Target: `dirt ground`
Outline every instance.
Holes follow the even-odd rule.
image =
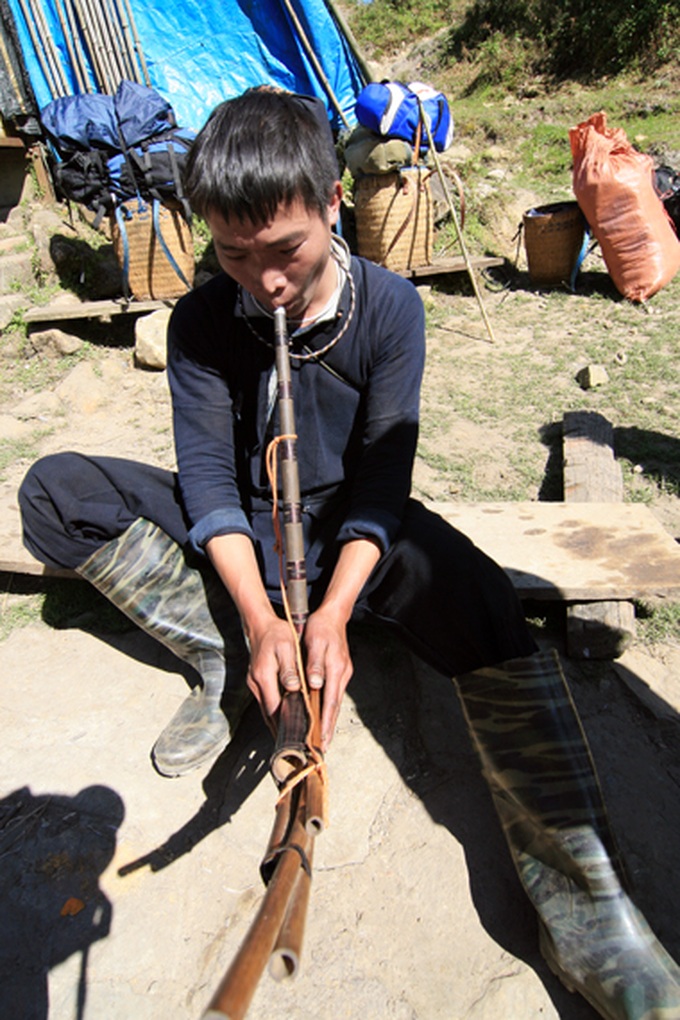
[[[107,1020],[199,1017],[246,930],[261,894],[257,870],[272,819],[274,788],[265,777],[269,738],[253,712],[235,744],[208,773],[170,782],[152,772],[147,750],[192,680],[172,657],[135,630],[110,628],[98,596],[83,596],[81,582],[72,609],[64,608],[64,585],[6,578],[3,615],[46,592],[39,618],[15,628],[1,644],[3,745],[0,751],[0,847],[3,900],[10,905],[0,940],[1,1012],[5,1017]],[[332,825],[319,837],[303,971],[290,985],[264,975],[249,1015],[255,1018],[394,1018],[402,1020],[588,1019],[594,1012],[552,978],[536,951],[535,922],[512,871],[449,680],[435,675],[379,630],[354,628],[355,670],[329,759]],[[568,679],[590,740],[634,897],[671,953],[680,960],[680,875],[676,866],[680,850],[680,648],[674,643],[646,646],[637,642],[616,663],[565,661]],[[4,388],[2,422],[30,452],[7,465],[1,492],[5,534],[17,534],[16,489],[32,457],[64,449],[144,459],[169,468],[173,465],[166,373],[135,367],[130,337],[115,348],[93,340],[86,356],[31,388],[16,382]],[[484,299],[506,347],[493,347],[484,340],[474,297],[463,289],[441,299],[432,335],[424,407],[424,452],[464,446],[477,486],[518,470],[512,463],[514,437],[505,430],[449,413],[453,392],[462,396],[482,370],[490,380],[505,355],[536,339],[543,299],[536,296],[531,315],[521,295],[490,289]],[[424,499],[464,499],[463,480],[437,470],[434,456],[418,458],[414,489]],[[526,606],[541,645],[563,648],[563,606]],[[658,512],[676,536],[678,501],[669,496]],[[537,443],[536,495],[549,454]]]

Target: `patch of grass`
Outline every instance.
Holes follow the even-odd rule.
[[[572,161],[568,132],[562,125],[542,122],[535,126],[520,147],[523,177],[529,177],[535,180],[537,176],[551,178],[561,178],[569,185],[570,180]]]
[[[407,42],[431,35],[450,24],[453,9],[463,7],[460,2],[454,3],[449,0],[372,0],[371,3],[355,2],[349,11],[349,21],[353,32],[363,47],[370,49],[374,58],[378,59],[383,55]]]
[[[10,605],[0,603],[0,641],[3,641],[14,631],[40,621],[41,617],[42,600],[35,596]]]
[[[641,602],[636,604],[636,615],[638,622],[638,636],[640,641],[647,644],[675,642],[680,644],[680,603],[660,600],[653,603]]]

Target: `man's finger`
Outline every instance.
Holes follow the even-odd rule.
[[[296,691],[300,689],[300,680],[297,669],[294,667],[289,667],[282,670],[279,675],[279,681],[286,691]]]
[[[314,689],[319,689],[323,687],[324,683],[324,670],[322,666],[317,664],[307,664],[307,680],[310,687]]]

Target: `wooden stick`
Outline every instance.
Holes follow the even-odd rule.
[[[420,116],[427,134],[429,146],[448,206],[453,220],[464,261],[482,316],[491,343],[495,343],[496,339],[481,296],[474,271],[464,239],[456,211],[452,200],[447,181],[442,168],[434,143],[429,123],[424,110],[422,103],[419,99]]]
[[[299,968],[308,905],[311,887],[311,868],[314,843],[310,841],[308,856],[309,869],[300,868],[290,895],[287,910],[270,957],[269,972],[274,979],[278,981],[295,976]]]
[[[274,949],[291,901],[291,897],[301,870],[309,870],[309,857],[312,841],[303,824],[304,806],[300,797],[288,844],[281,850],[272,876],[257,914],[238,952],[204,1015],[202,1020],[215,1020],[225,1018],[229,1020],[241,1020],[245,1016],[262,973]]]

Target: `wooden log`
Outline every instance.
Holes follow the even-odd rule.
[[[564,499],[566,503],[621,502],[623,498],[623,481],[621,469],[615,459],[613,447],[613,429],[611,423],[597,412],[579,411],[565,413],[563,420],[563,471]],[[566,641],[567,653],[571,658],[617,659],[630,644],[635,634],[635,613],[633,603],[626,601],[613,600],[571,604],[567,607],[566,626]]]

